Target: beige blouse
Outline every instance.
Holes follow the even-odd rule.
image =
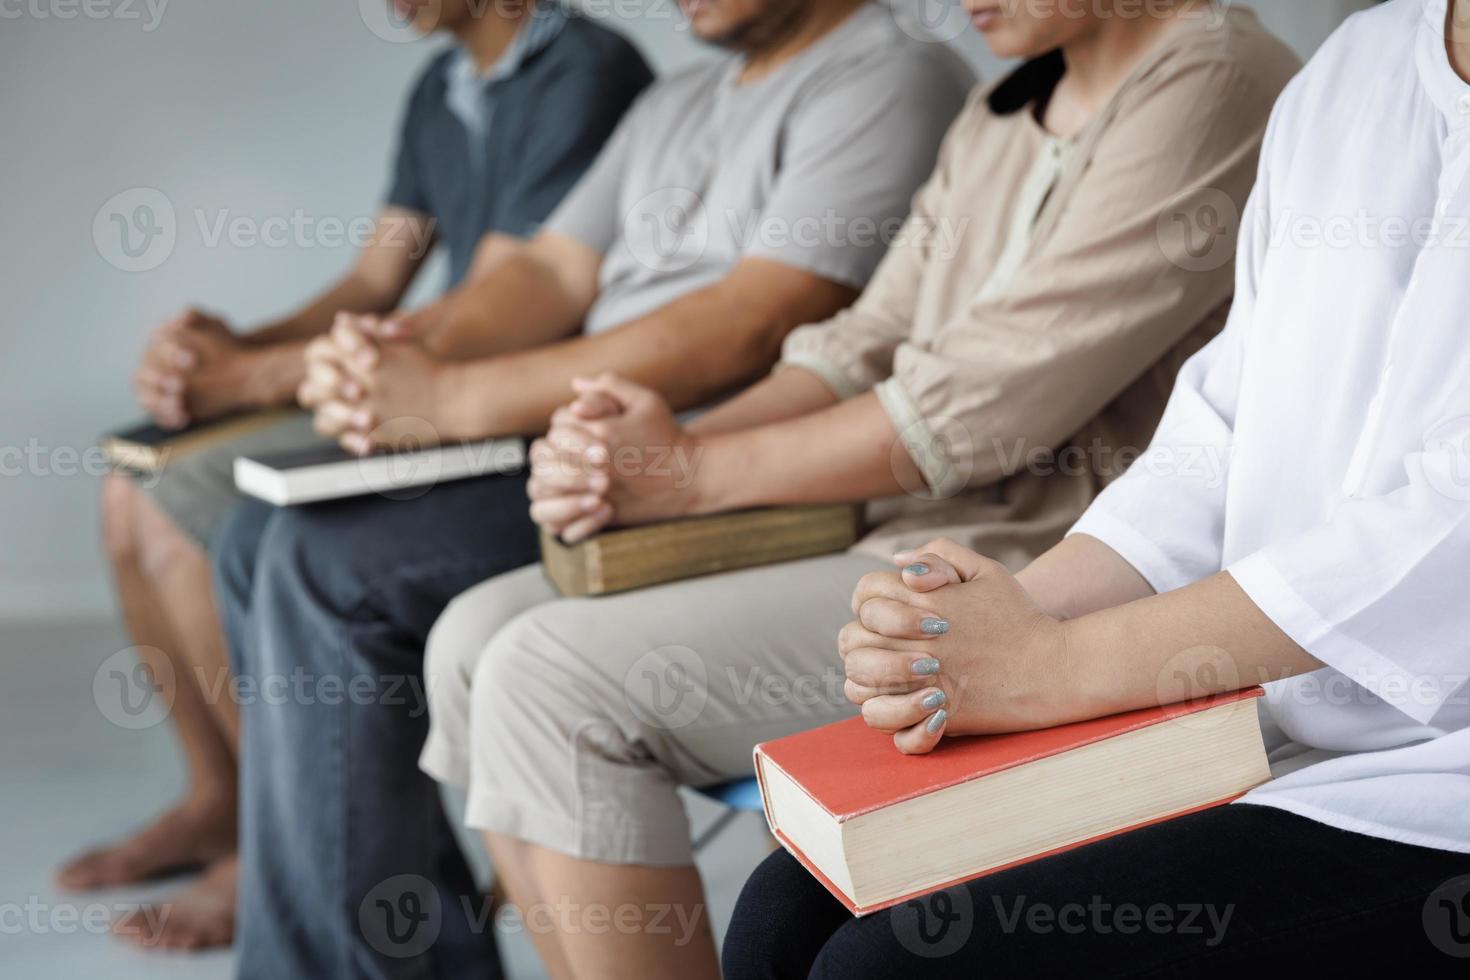
[[[936,170],[914,199],[912,214],[860,300],[833,319],[794,330],[784,346],[782,364],[815,371],[843,398],[874,390],[924,480],[908,494],[869,504],[870,533],[857,548],[883,556],[943,534],[1017,568],[1059,540],[1100,489],[1147,446],[1180,364],[1221,328],[1231,302],[1235,235],[1272,105],[1299,65],[1290,51],[1261,27],[1251,12],[1233,7],[1213,20],[1186,20],[1165,37],[1075,140],[1057,140],[1040,127],[1032,105],[1006,115],[991,110],[992,87],[976,91],[946,137]]]

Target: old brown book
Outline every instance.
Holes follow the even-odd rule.
[[[227,439],[237,438],[255,430],[280,423],[299,413],[293,409],[272,409],[245,413],[191,425],[182,429],[170,430],[148,422],[105,435],[101,441],[102,450],[110,462],[117,466],[137,472],[150,473],[162,470],[169,460]]]
[[[572,546],[542,531],[542,563],[548,577],[564,596],[584,596],[614,593],[709,574],[797,559],[844,550],[856,541],[859,529],[859,508],[845,504],[762,508],[607,531]]]

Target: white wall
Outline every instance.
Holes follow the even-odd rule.
[[[370,214],[383,189],[389,143],[406,85],[435,42],[398,43],[382,18],[379,0],[177,0],[0,0],[0,379],[0,617],[105,611],[111,599],[96,545],[96,477],[83,472],[98,431],[134,417],[126,378],[149,326],[189,301],[206,305],[245,325],[281,312],[338,273],[352,255],[350,246],[335,243],[324,219],[345,223]],[[167,258],[150,271],[121,271],[116,232],[107,225],[113,195],[138,187],[160,191],[175,211],[173,250],[143,253]],[[674,15],[674,0],[591,0],[595,9],[622,12],[618,20],[658,68],[666,70],[702,56]],[[1264,20],[1307,55],[1348,9],[1366,0],[1259,0]],[[210,230],[222,219],[301,221],[309,231],[282,247],[209,242]],[[958,45],[992,74],[997,69],[974,34],[965,33]],[[93,239],[100,211],[104,235]]]

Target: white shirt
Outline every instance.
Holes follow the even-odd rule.
[[[1257,184],[1243,220],[1234,308],[1222,334],[1184,366],[1153,444],[1127,474],[1104,492],[1074,529],[1109,543],[1162,593],[1226,569],[1271,621],[1327,667],[1310,674],[1265,684],[1274,780],[1245,796],[1244,802],[1276,806],[1339,828],[1414,844],[1470,853],[1470,466],[1470,107],[1470,88],[1450,67],[1444,41],[1446,0],[1399,0],[1351,17],[1288,88],[1272,114]]]

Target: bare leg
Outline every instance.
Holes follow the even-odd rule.
[[[541,901],[529,864],[531,845],[514,838],[487,832],[484,836],[499,887],[508,902],[519,910],[524,922],[529,904]],[[557,934],[547,929],[535,929],[528,921],[526,925],[538,954],[549,977],[553,980],[572,980],[573,974],[563,954]]]
[[[170,715],[179,737],[188,775],[186,797],[128,839],[82,855],[62,869],[58,879],[64,887],[83,889],[122,885],[204,866],[206,872],[194,886],[167,902],[146,906],[116,922],[117,933],[146,945],[162,948],[199,948],[227,944],[232,936],[236,878],[238,711],[231,697],[224,642],[213,600],[207,555],[148,501],[128,477],[113,474],[104,481],[103,503],[106,543],[126,628],[170,703]]]
[[[235,837],[235,754],[201,695],[192,669],[145,567],[145,559],[157,560],[166,541],[144,543],[139,520],[140,491],[124,476],[110,476],[104,481],[103,498],[105,537],[126,628],[164,689],[163,696],[172,698],[171,716],[180,738],[190,783],[185,798],[135,835],[115,845],[89,852],[68,864],[58,875],[61,886],[76,889],[101,888],[136,882],[201,865],[233,853]],[[200,549],[185,541],[196,554]]]
[[[719,980],[719,967],[701,881],[695,867],[656,867],[602,863],[579,859],[531,844],[490,833],[485,834],[497,871],[505,867],[512,876],[506,880],[512,900],[519,906],[552,977],[596,977],[611,980],[645,980],[664,977],[674,980]],[[557,950],[555,961],[543,950],[554,939]]]

